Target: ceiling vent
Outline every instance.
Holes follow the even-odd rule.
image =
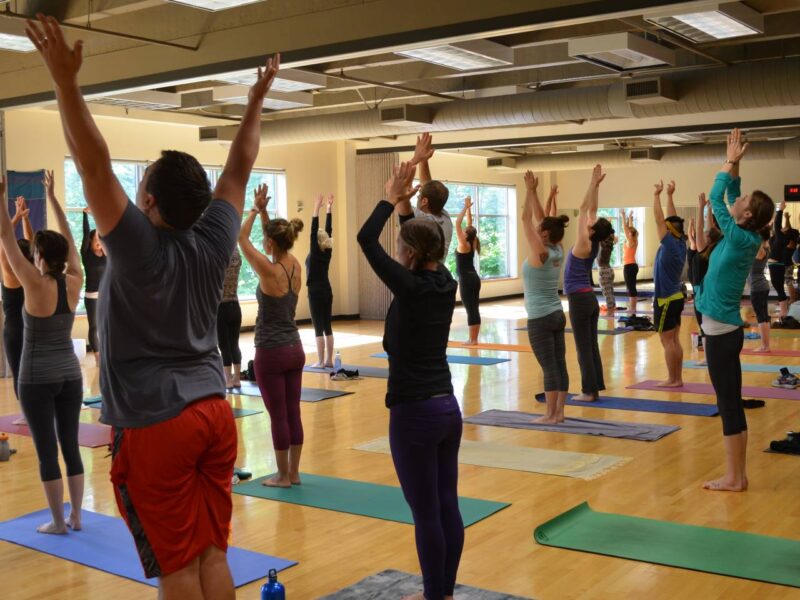
[[[676,102],[678,98],[676,87],[672,81],[667,80],[660,78],[654,78],[650,79],[635,79],[630,81],[626,81],[624,85],[625,96],[625,100],[630,103],[640,105],[649,105]]]
[[[516,170],[516,159],[509,157],[499,157],[497,158],[487,158],[487,168],[491,170]]]
[[[650,148],[644,149],[633,149],[629,151],[630,160],[634,162],[653,162],[661,160],[662,151],[660,149]]]
[[[619,72],[627,72],[650,67],[676,64],[676,55],[675,51],[656,43],[630,33],[619,33],[614,34],[586,37],[568,40],[568,52],[569,56]]]
[[[223,127],[201,127],[199,130],[199,141],[204,142],[228,142],[233,140],[236,134],[234,129]]]
[[[380,110],[380,122],[383,124],[402,127],[418,127],[432,124],[433,116],[431,109],[423,106],[413,105],[404,105],[385,109]]]
[[[728,3],[711,3],[689,10],[674,9],[669,12],[653,13],[644,15],[644,19],[658,26],[682,37],[694,43],[703,43],[723,39],[729,39],[758,34],[764,32],[764,16],[741,2],[730,2]]]

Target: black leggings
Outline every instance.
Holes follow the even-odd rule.
[[[627,288],[629,298],[630,297],[638,297],[637,284],[637,278],[639,271],[639,266],[635,263],[625,264],[623,268],[624,281]]]
[[[331,290],[319,290],[309,289],[308,294],[311,317],[315,332],[315,337],[332,336],[332,308],[333,296]]]
[[[785,288],[785,277],[786,269],[785,265],[777,263],[769,263],[768,268],[772,285],[778,296],[778,300],[782,302],[788,299]]]
[[[473,272],[468,272],[460,274],[459,285],[459,291],[462,302],[467,313],[468,322],[468,326],[481,325],[481,320],[479,308],[479,300],[481,285],[481,280],[478,274]]]
[[[239,344],[242,316],[240,305],[238,301],[221,302],[218,308],[217,323],[218,343],[222,356],[224,366],[240,365],[242,360]]]
[[[566,362],[565,336],[566,318],[561,309],[543,317],[528,320],[527,325],[529,340],[533,351],[543,371],[544,379],[544,391],[569,391],[569,377]]]
[[[7,318],[4,324],[3,335],[3,341],[5,354],[12,372],[14,391],[19,400],[19,395],[17,383],[19,374],[23,343],[23,325],[22,320]]]
[[[99,353],[100,351],[99,341],[97,329],[97,320],[96,315],[97,299],[89,298],[84,298],[84,302],[89,326],[88,337],[89,351],[95,353]]]
[[[586,394],[594,394],[605,389],[603,369],[598,343],[598,333],[599,305],[594,292],[582,292],[568,295],[568,305],[582,381],[582,392]]]
[[[729,333],[720,335],[706,335],[704,345],[709,374],[712,383],[716,394],[717,403],[723,426],[723,434],[727,436],[734,435],[747,431],[747,426],[742,397],[742,372],[740,360],[740,354],[743,347],[744,333],[741,327]]]
[[[31,433],[39,462],[40,477],[43,482],[61,479],[61,474],[58,458],[58,445],[60,445],[68,476],[81,475],[84,471],[78,445],[79,419],[82,407],[83,391],[83,383],[80,378],[66,382],[33,384],[23,383],[18,384],[21,405]]]

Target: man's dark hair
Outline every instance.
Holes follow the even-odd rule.
[[[447,187],[439,181],[435,180],[423,184],[419,191],[420,198],[427,198],[428,204],[431,214],[436,216],[440,216],[449,196],[449,191]]]
[[[205,170],[193,156],[183,152],[172,150],[164,150],[159,159],[149,167],[146,192],[153,196],[161,216],[168,225],[179,230],[189,229],[201,216],[212,199],[210,184]]]

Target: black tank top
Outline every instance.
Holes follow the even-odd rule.
[[[465,274],[477,274],[474,265],[474,257],[475,251],[473,250],[466,253],[455,252],[456,264],[456,270],[459,277]]]
[[[17,288],[8,288],[2,284],[2,305],[4,317],[4,329],[16,329],[21,333],[23,326],[23,321],[22,312],[24,305],[24,290],[21,286]]]

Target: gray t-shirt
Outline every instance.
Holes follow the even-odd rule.
[[[215,200],[191,229],[183,231],[158,229],[131,203],[112,232],[103,237],[109,263],[99,293],[98,314],[101,355],[100,389],[104,400],[100,420],[116,427],[145,427],[176,417],[191,402],[209,397],[225,397],[225,382],[217,344],[216,321],[225,272],[237,242],[242,217],[227,201]]]
[[[454,228],[451,216],[443,209],[441,215],[437,216],[423,211],[415,207],[414,212],[414,218],[424,218],[432,220],[441,226],[444,234],[444,240],[445,244],[444,253],[444,258],[440,262],[444,263],[448,254],[453,235]]]

